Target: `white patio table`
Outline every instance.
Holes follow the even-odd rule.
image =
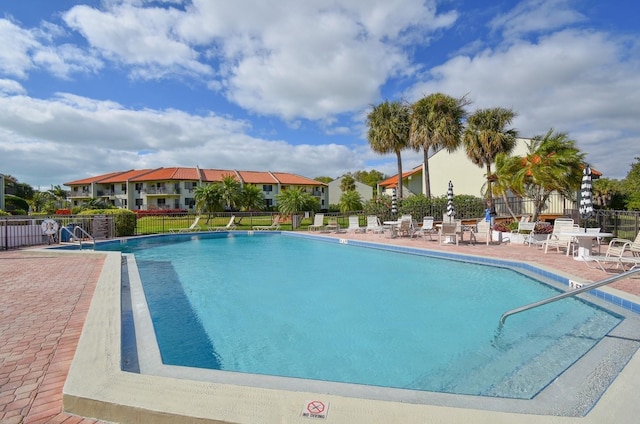
[[[609,237],[613,237],[612,233],[601,232],[597,233],[588,232],[580,231],[561,233],[558,235],[565,236],[570,236],[575,238],[577,242],[578,247],[578,251],[577,255],[574,255],[574,260],[585,261],[589,261],[591,257],[591,251],[592,243],[593,239],[600,238]]]

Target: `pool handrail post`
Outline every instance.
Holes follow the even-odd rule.
[[[562,293],[558,295],[536,302],[506,311],[500,318],[500,327],[505,323],[507,317],[522,312],[541,306],[588,291],[595,288],[609,284],[628,277],[640,271],[640,267],[638,267],[590,284],[588,284],[576,289]]]

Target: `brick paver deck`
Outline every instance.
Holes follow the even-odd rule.
[[[21,250],[17,251],[0,251],[0,422],[4,424],[27,423],[96,423],[100,421],[70,415],[62,412],[62,390],[77,344],[85,318],[104,260],[101,255],[65,254],[53,254],[36,251]],[[513,244],[487,246],[483,244],[440,245],[435,241],[401,238],[391,239],[374,235],[332,233],[324,235],[442,250],[453,252],[525,261],[559,270],[565,273],[593,281],[604,278],[608,275],[597,269],[593,269],[562,254],[555,253],[543,254],[539,248]],[[611,286],[640,297],[640,279],[625,279]]]
[[[80,418],[62,412],[62,390],[104,260],[101,255],[55,255],[25,251],[0,252],[0,421],[4,424],[25,423],[95,423],[100,421]]]

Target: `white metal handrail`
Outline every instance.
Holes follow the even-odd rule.
[[[82,250],[82,242],[84,238],[90,239],[95,251],[95,240],[93,236],[87,232],[81,227],[77,226],[73,228],[73,231],[65,226],[60,227],[60,233],[59,240],[63,239],[62,238],[62,233],[66,231],[74,240],[77,240],[81,250]],[[76,233],[78,230],[79,234]]]
[[[570,291],[533,303],[509,310],[503,314],[500,319],[500,327],[505,323],[507,317],[522,312],[550,303],[585,292],[598,287],[603,286],[628,277],[636,273],[640,272],[640,268],[634,268],[634,269],[627,271],[581,287],[574,290]]]

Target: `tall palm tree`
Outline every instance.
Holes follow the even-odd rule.
[[[240,182],[232,175],[224,175],[221,182],[219,184],[219,188],[220,196],[223,201],[226,208],[231,209],[235,208],[237,204],[240,200],[242,190],[242,186]]]
[[[401,151],[408,147],[410,131],[410,108],[404,102],[398,101],[390,102],[385,100],[385,102],[373,107],[367,117],[368,135],[368,141],[373,151],[380,154],[395,153],[397,158],[398,179],[397,188],[397,194],[398,200],[402,200],[402,170]]]
[[[504,153],[509,154],[514,148],[516,144],[517,130],[508,127],[517,115],[515,112],[510,109],[496,107],[492,108],[480,109],[473,113],[468,119],[468,126],[464,133],[463,140],[467,155],[473,163],[480,167],[486,167],[487,185],[487,197],[489,201],[492,201],[493,194],[491,186],[492,182],[495,178],[492,172],[491,166],[499,153]]]
[[[429,169],[429,150],[445,149],[449,152],[453,152],[460,146],[463,129],[463,120],[466,115],[465,106],[469,104],[468,100],[464,97],[456,98],[440,93],[435,93],[422,98],[411,106],[410,144],[416,151],[423,150],[424,157],[423,162],[423,192],[427,198],[431,197]]]
[[[552,128],[543,136],[535,136],[529,145],[527,154],[523,157],[512,157],[509,161],[507,172],[512,175],[511,190],[517,194],[533,199],[535,208],[533,220],[537,220],[539,214],[546,205],[551,193],[557,192],[568,198],[574,198],[575,194],[581,183],[584,154],[575,145],[575,141],[568,138],[567,133],[554,133]]]

